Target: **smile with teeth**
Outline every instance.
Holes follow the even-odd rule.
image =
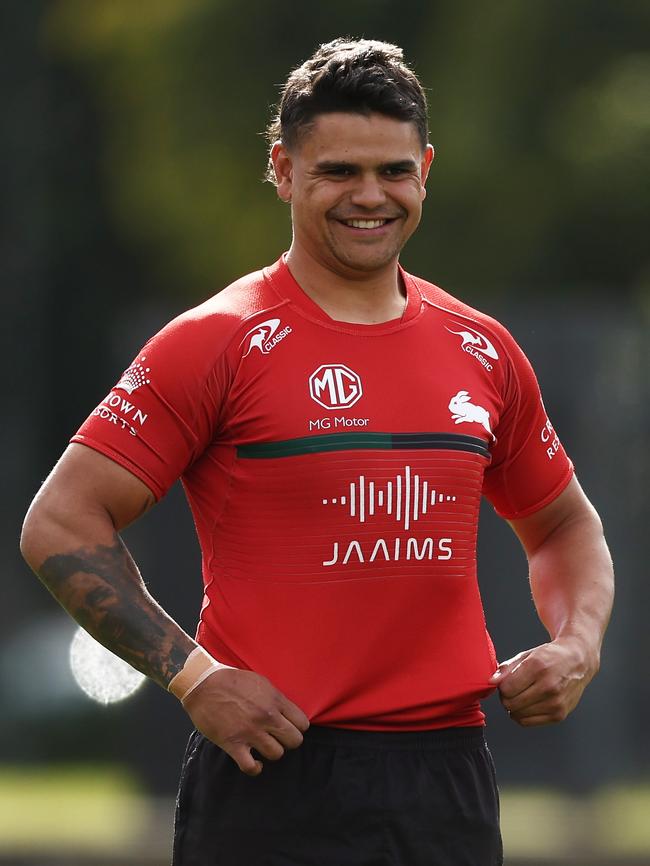
[[[344,220],[345,225],[356,228],[365,229],[374,229],[385,225],[389,220],[385,218],[379,219],[348,219]]]

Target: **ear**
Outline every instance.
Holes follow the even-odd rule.
[[[421,196],[423,200],[426,196],[426,183],[431,165],[435,155],[434,147],[430,144],[427,144],[421,160]]]
[[[291,157],[288,151],[281,141],[277,141],[272,145],[270,156],[276,179],[277,194],[280,199],[285,202],[291,202],[293,167]]]

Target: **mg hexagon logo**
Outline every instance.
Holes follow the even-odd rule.
[[[309,378],[310,394],[313,400],[326,409],[336,409],[349,408],[358,402],[362,395],[362,384],[359,375],[343,364],[326,364],[319,367]]]

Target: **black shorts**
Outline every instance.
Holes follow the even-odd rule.
[[[227,754],[197,732],[192,733],[184,759],[176,813],[173,866],[500,866],[502,862],[498,796],[492,760],[480,727],[401,733],[367,732],[311,727],[299,749],[287,752],[278,762],[264,761],[264,770],[258,777],[246,777]]]

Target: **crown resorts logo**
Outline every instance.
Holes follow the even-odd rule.
[[[123,374],[115,388],[123,390],[130,395],[136,390],[146,384],[150,384],[151,379],[147,378],[151,368],[143,366],[147,356],[141,356],[139,360],[134,362]]]

